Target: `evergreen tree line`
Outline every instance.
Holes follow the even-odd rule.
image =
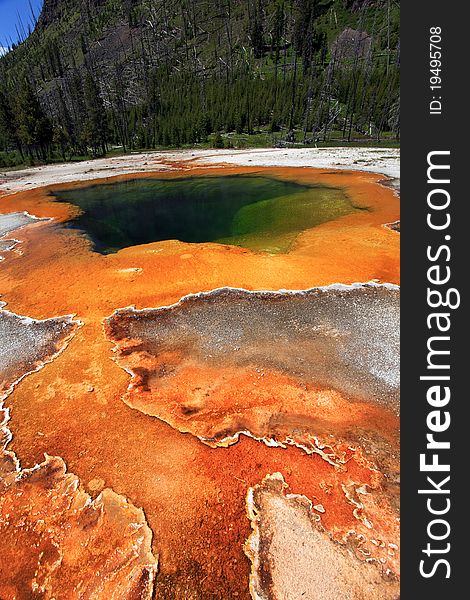
[[[89,14],[88,30],[82,31],[77,46],[68,48],[57,39],[37,31],[15,50],[0,60],[0,150],[12,152],[29,161],[105,154],[111,146],[121,146],[125,151],[207,143],[210,137],[216,147],[229,143],[228,132],[252,134],[260,130],[274,134],[279,143],[328,141],[333,131],[345,141],[352,141],[358,135],[380,139],[385,131],[399,135],[399,50],[396,29],[391,20],[391,0],[363,0],[352,14],[346,0],[250,0],[236,11],[229,0],[219,0],[218,24],[210,31],[202,24],[196,0],[180,0],[173,9],[173,21],[162,10],[168,8],[162,0],[148,0],[144,5],[113,0],[98,20]],[[114,53],[113,60],[99,61],[89,29],[102,30],[104,17],[111,19],[111,5],[120,9],[119,18],[126,20],[131,41]],[[354,29],[346,30],[343,44],[339,25],[333,38],[329,29],[339,13],[340,17],[353,14]]]

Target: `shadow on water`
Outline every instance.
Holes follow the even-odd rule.
[[[78,206],[82,213],[65,225],[86,233],[93,242],[95,251],[105,254],[113,253],[126,247],[158,241],[174,239],[190,243],[215,242],[246,247],[253,250],[276,253],[288,251],[290,246],[300,232],[357,210],[342,190],[321,186],[309,186],[262,176],[213,176],[170,179],[146,178],[114,183],[102,184],[53,192],[56,200]]]

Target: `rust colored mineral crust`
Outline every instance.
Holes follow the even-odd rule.
[[[325,451],[334,435],[336,445],[356,443],[360,433],[372,440],[378,436],[386,439],[394,420],[392,412],[398,412],[399,370],[399,289],[389,285],[358,284],[353,286],[333,286],[295,292],[249,292],[245,290],[221,289],[209,293],[187,296],[173,306],[157,309],[136,310],[131,308],[119,310],[104,322],[107,335],[116,345],[117,363],[133,375],[124,399],[130,406],[163,420],[182,432],[190,432],[209,445],[225,447],[236,442],[242,433],[271,445],[295,444],[311,452],[316,451],[335,463],[334,451]]]
[[[396,600],[400,597],[398,581],[389,569],[385,569],[379,560],[366,561],[363,551],[361,538],[352,535],[343,543],[336,542],[322,524],[322,507],[314,504],[305,496],[285,493],[288,486],[279,472],[265,477],[262,483],[250,489],[247,496],[247,510],[253,531],[245,546],[245,551],[252,563],[250,586],[252,597],[257,600],[297,600],[301,598],[328,600]],[[388,544],[388,552],[394,554],[395,544]]]
[[[15,469],[0,480],[0,532],[1,546],[0,577],[0,597],[4,600],[26,598],[151,599],[157,564],[151,552],[151,532],[146,523],[143,511],[136,508],[110,489],[106,489],[94,500],[84,491],[75,475],[66,472],[65,462],[60,458],[46,456],[44,462],[30,469]]]
[[[14,453],[7,450],[6,448],[11,439],[11,433],[8,427],[9,411],[3,408],[4,401],[23,377],[40,369],[66,348],[67,344],[80,324],[70,316],[60,317],[42,320],[37,320],[15,314],[3,309],[6,304],[3,300],[0,304],[0,414],[1,419],[0,428],[0,477],[12,470],[19,468],[19,464]]]
[[[292,373],[267,372],[261,379],[241,379],[238,396],[228,400],[242,404],[248,381],[259,383],[268,376],[272,390],[277,383],[297,393],[303,384],[324,410],[321,428],[328,438],[319,441],[325,455],[309,454],[294,445],[271,447],[245,436],[228,448],[213,448],[178,429],[186,417],[180,416],[173,426],[123,403],[130,375],[111,360],[113,344],[103,334],[103,320],[120,307],[167,307],[187,295],[229,286],[249,290],[299,290],[334,284],[375,281],[399,284],[399,236],[382,225],[399,219],[399,203],[392,190],[376,184],[384,177],[365,173],[336,173],[304,168],[185,168],[184,175],[255,173],[296,181],[344,188],[357,208],[367,208],[302,233],[289,253],[276,256],[218,244],[189,244],[172,240],[127,248],[106,257],[91,251],[90,241],[76,231],[59,226],[77,213],[73,206],[54,202],[47,187],[0,197],[0,213],[27,212],[41,218],[54,218],[7,234],[20,242],[21,255],[6,251],[0,269],[0,288],[10,311],[43,320],[51,315],[76,314],[82,324],[65,350],[43,369],[26,376],[4,402],[10,413],[8,426],[14,436],[8,448],[16,452],[25,470],[43,461],[44,455],[60,456],[81,481],[81,490],[94,498],[107,487],[142,509],[153,533],[152,552],[160,558],[154,589],[155,598],[166,600],[249,599],[250,562],[242,550],[251,530],[244,503],[248,489],[260,483],[267,473],[281,472],[292,493],[304,495],[323,508],[322,527],[338,544],[350,539],[352,530],[362,541],[361,550],[397,574],[399,561],[387,551],[398,542],[397,488],[395,478],[398,471],[398,419],[392,394],[375,403],[350,390],[314,396],[315,388]],[[22,537],[14,548],[18,560],[30,560],[31,544]],[[299,410],[301,398],[290,396],[281,414],[306,414]],[[29,530],[35,531],[41,519],[30,512]],[[134,563],[144,570],[149,562],[136,557]],[[85,579],[89,571],[85,561],[78,568]],[[63,558],[74,564],[74,554],[64,550]],[[182,173],[158,173],[158,177],[175,177]],[[8,570],[8,558],[1,555],[0,562]],[[353,444],[340,444],[341,439],[354,440]],[[289,431],[298,428],[290,421]],[[317,430],[314,421],[308,431]]]
[[[391,285],[358,284],[349,286],[338,285],[295,292],[251,292],[235,289],[223,289],[186,297],[173,306],[139,311],[131,308],[119,310],[104,322],[107,335],[116,345],[117,363],[133,376],[123,400],[132,407],[163,420],[179,431],[191,433],[212,448],[231,446],[244,434],[263,442],[269,447],[297,446],[308,454],[316,453],[337,469],[341,490],[357,521],[354,528],[369,556],[384,560],[390,572],[398,573],[398,553],[383,556],[372,540],[397,540],[398,515],[395,508],[385,509],[386,504],[397,500],[398,453],[397,424],[399,373],[399,289]],[[362,464],[370,473],[368,480],[353,479],[351,462]],[[349,534],[343,530],[341,539]]]
[[[30,469],[21,469],[19,461],[14,453],[6,448],[11,439],[8,423],[9,413],[0,405],[1,425],[0,453],[0,596],[3,600],[29,598],[98,598],[140,599],[151,598],[157,564],[150,550],[152,534],[145,521],[143,511],[135,508],[122,497],[108,488],[94,500],[83,490],[76,476],[66,472],[66,466],[62,458],[46,456],[43,462]],[[40,369],[64,350],[79,324],[70,317],[60,317],[39,321],[0,310],[0,403],[4,400],[23,377]]]
[[[0,307],[0,403],[4,400],[18,382],[26,375],[40,369],[64,349],[74,333],[80,322],[74,321],[72,316],[59,317],[42,320],[33,319],[15,314]]]

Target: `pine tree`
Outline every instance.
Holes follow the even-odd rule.
[[[217,132],[214,138],[213,143],[213,147],[217,149],[219,149],[224,148],[225,144],[220,132]]]
[[[13,111],[8,98],[7,94],[0,90],[0,132],[4,142],[5,149],[8,150],[10,146],[15,147],[19,152],[22,159],[24,158],[20,141],[17,130]]]
[[[254,16],[252,29],[251,30],[251,42],[254,53],[255,58],[261,58],[264,53],[264,31],[263,24],[261,19],[262,17],[260,13],[259,9],[257,9]]]
[[[107,124],[106,115],[102,98],[101,98],[97,84],[91,74],[87,72],[84,82],[84,96],[86,112],[86,118],[82,134],[82,138],[85,144],[91,148],[94,156],[100,153],[104,155],[106,152],[107,132]]]
[[[28,153],[31,159],[33,158],[33,149],[39,149],[43,160],[47,160],[47,153],[48,147],[52,140],[52,126],[51,122],[44,112],[41,107],[36,93],[28,79],[24,79],[17,97],[17,102],[16,115],[18,126],[17,130],[20,142],[27,147]]]

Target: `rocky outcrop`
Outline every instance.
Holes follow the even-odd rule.
[[[77,11],[84,16],[96,13],[108,0],[44,0],[43,8],[38,19],[37,27],[41,31],[43,31],[54,22],[56,23],[68,17],[73,11]]]

